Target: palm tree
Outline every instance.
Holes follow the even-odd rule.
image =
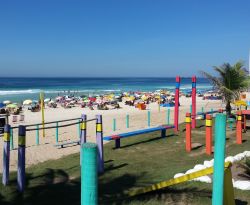
[[[250,78],[247,71],[244,66],[244,64],[240,61],[238,61],[235,65],[231,65],[228,63],[224,63],[223,65],[219,66],[214,66],[214,70],[219,74],[218,77],[212,75],[206,72],[202,71],[201,72],[213,85],[219,92],[222,96],[226,104],[226,111],[228,115],[231,115],[231,104],[229,104],[235,100],[239,100],[240,96],[240,92],[245,91],[249,88],[250,84]]]

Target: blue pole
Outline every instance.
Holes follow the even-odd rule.
[[[148,116],[147,114],[148,118],[148,126],[149,128],[151,123],[150,122],[151,119],[150,118],[150,111],[148,111]]]
[[[56,122],[56,144],[58,144],[59,138],[59,133],[58,122]]]
[[[223,205],[224,184],[224,165],[226,137],[226,115],[222,114],[217,114],[215,120],[215,142],[214,159],[214,163],[213,184],[212,205]]]

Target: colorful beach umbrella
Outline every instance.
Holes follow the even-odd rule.
[[[11,101],[7,100],[2,102],[4,103],[3,104],[7,105],[13,103]]]
[[[19,106],[16,104],[9,104],[5,107],[8,108],[17,108]]]

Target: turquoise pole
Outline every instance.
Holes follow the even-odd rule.
[[[36,128],[36,145],[39,145],[39,125],[37,125]]]
[[[113,122],[113,131],[116,131],[116,119],[114,117]]]
[[[59,137],[59,133],[58,122],[56,122],[56,143],[58,144]]]
[[[81,205],[97,205],[98,203],[98,186],[97,165],[97,145],[94,143],[85,143],[81,145],[81,196]]]
[[[78,126],[78,130],[79,138],[81,138],[81,129],[80,124],[81,126],[81,120],[79,120]]]
[[[168,109],[167,112],[167,124],[170,125],[170,109]]]
[[[192,113],[192,103],[190,106],[190,113]]]
[[[10,128],[10,150],[13,150],[14,148],[13,135],[13,130],[14,129]]]
[[[213,180],[212,205],[223,205],[224,183],[224,162],[225,154],[226,134],[226,115],[222,114],[217,114],[215,120],[215,139],[214,160],[214,167]]]
[[[126,118],[126,128],[129,128],[129,115],[127,113]]]
[[[202,109],[202,113],[204,113],[204,107],[200,108]]]
[[[148,113],[147,118],[148,116],[147,120],[148,118],[148,126],[149,128],[151,123],[150,120],[151,120],[150,117],[151,114],[149,110]]]

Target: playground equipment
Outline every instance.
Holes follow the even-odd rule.
[[[130,197],[162,189],[167,187],[173,185],[188,181],[206,175],[213,174],[213,186],[212,205],[223,205],[221,204],[229,205],[235,205],[234,196],[234,192],[232,184],[231,163],[227,161],[224,165],[225,151],[226,127],[226,116],[223,114],[217,114],[216,118],[215,143],[215,152],[214,167],[207,168],[196,172],[172,179],[155,184],[147,187],[129,191],[128,194]],[[190,112],[188,116],[190,118]]]
[[[87,120],[87,116],[83,114],[81,118],[77,118],[58,121],[49,122],[43,123],[46,124],[56,123],[56,126],[40,127],[36,124],[26,125],[20,125],[17,127],[12,127],[12,129],[18,129],[18,169],[17,173],[18,191],[23,193],[25,186],[25,160],[26,138],[26,133],[30,131],[37,131],[43,129],[52,129],[56,128],[57,132],[59,127],[65,127],[75,125],[81,123],[81,132],[80,141],[74,141],[55,145],[62,147],[68,144],[76,143],[82,145],[86,143],[86,123],[92,121],[96,120],[96,138],[98,150],[98,172],[102,173],[104,170],[103,140],[102,119],[102,115],[97,115],[96,118],[91,119]],[[3,168],[3,179],[2,183],[7,186],[9,179],[9,170],[10,148],[10,138],[11,140],[10,134],[11,132],[10,125],[6,124],[4,128],[5,133],[4,134],[4,145]],[[58,122],[70,121],[71,120],[77,120],[76,122],[58,126]],[[28,127],[35,127],[36,128],[30,128]]]
[[[179,129],[179,125],[178,127],[179,123],[179,97],[180,81],[180,76],[177,76],[176,78],[176,82],[175,97],[175,108],[174,117],[174,121],[175,131],[178,131]]]
[[[192,128],[193,130],[196,126],[196,76],[193,76],[192,79]]]
[[[166,126],[162,125],[164,126],[159,126],[157,127],[144,129],[131,132],[123,133],[115,135],[114,135],[103,137],[104,140],[109,141],[115,140],[115,148],[120,148],[120,139],[135,136],[137,135],[149,133],[157,131],[161,131],[161,137],[165,137],[166,135],[166,130],[174,128],[174,126]]]

